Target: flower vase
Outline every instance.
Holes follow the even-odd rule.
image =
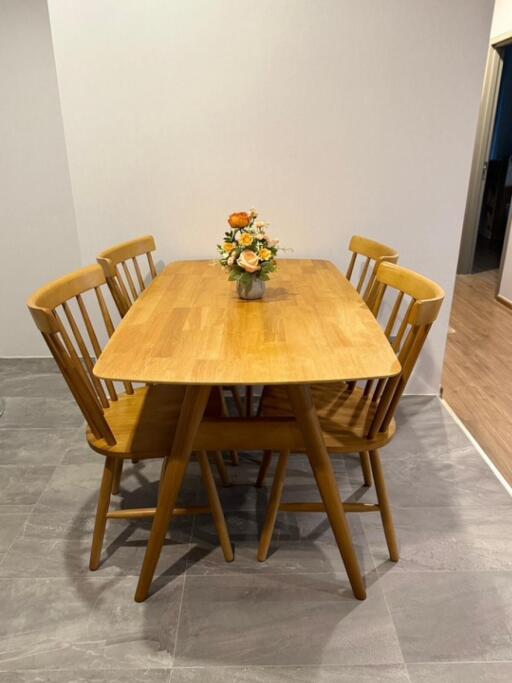
[[[251,283],[247,288],[240,280],[237,284],[237,288],[238,294],[241,299],[248,300],[253,300],[260,299],[263,297],[265,290],[265,281],[260,279],[259,277],[251,276]]]

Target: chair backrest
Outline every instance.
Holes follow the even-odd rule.
[[[72,393],[92,431],[97,438],[103,438],[110,444],[115,444],[115,439],[104,416],[104,409],[109,407],[109,401],[116,401],[118,396],[113,382],[99,380],[93,373],[94,360],[101,354],[100,334],[92,322],[101,315],[107,336],[110,337],[114,331],[114,325],[103,291],[106,286],[106,279],[101,267],[95,264],[76,271],[48,284],[37,291],[29,298],[27,305],[37,326],[51,351]],[[126,392],[133,393],[133,385],[128,382],[123,382]]]
[[[98,255],[97,260],[103,269],[109,287],[120,314],[124,316],[132,304],[146,287],[137,257],[145,255],[148,263],[150,279],[154,279],[157,274],[151,251],[156,251],[155,240],[150,234],[120,244],[105,250]],[[130,271],[129,263],[134,271]],[[138,283],[138,289],[134,281]]]
[[[369,437],[387,429],[432,325],[437,317],[444,298],[444,292],[440,286],[423,276],[408,269],[389,262],[382,262],[378,267],[367,303],[377,318],[381,310],[384,295],[391,290],[394,301],[388,318],[385,324],[385,334],[392,346],[401,364],[401,372],[396,377],[378,380],[374,389],[374,380],[367,380],[363,393],[378,404],[368,432]]]
[[[356,288],[359,293],[364,292],[362,295],[366,301],[373,284],[378,267],[383,262],[397,263],[399,256],[397,251],[391,247],[361,236],[353,236],[350,241],[349,246],[352,255],[346,275],[347,278],[350,282],[359,255],[364,259]]]

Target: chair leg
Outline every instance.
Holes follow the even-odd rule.
[[[253,389],[252,385],[247,385],[245,388],[245,411],[246,409],[245,416],[248,418],[252,417],[252,411],[253,393]]]
[[[215,451],[214,454],[215,463],[219,474],[219,476],[223,486],[230,486],[231,484],[226,466],[225,465],[222,453],[221,451]]]
[[[361,467],[363,475],[364,485],[370,487],[372,484],[372,477],[370,461],[369,455],[367,451],[359,453]]]
[[[386,540],[389,552],[390,558],[393,562],[399,561],[399,553],[397,539],[393,521],[391,509],[382,467],[379,450],[370,451],[370,459],[377,497]]]
[[[266,475],[272,459],[272,451],[266,449],[263,454],[263,455],[258,474],[256,483],[256,487],[260,488],[263,486]]]
[[[233,386],[231,390],[237,404],[237,411],[240,417],[243,417],[243,407],[241,403],[237,388]],[[223,387],[219,387],[220,391],[222,416],[229,417],[229,412],[225,398],[224,393]],[[230,451],[231,459],[231,464],[235,466],[239,465],[239,459],[238,452],[235,450]]]
[[[115,458],[114,469],[112,489],[112,494],[115,495],[119,494],[121,476],[123,467],[123,460],[120,458]]]
[[[245,413],[241,397],[237,386],[232,386],[230,387],[237,411],[239,416],[244,418]]]
[[[288,458],[288,451],[282,451],[280,453],[276,470],[272,486],[263,529],[261,536],[257,556],[257,558],[261,563],[267,559],[270,545],[282,496],[283,489]],[[267,454],[272,452],[265,451],[266,455]]]
[[[231,562],[234,558],[233,551],[221,504],[206,452],[202,451],[197,454],[200,464],[203,481],[205,485],[213,518],[221,546],[226,562]]]
[[[114,474],[116,467],[115,458],[107,457],[105,461],[102,480],[100,488],[91,550],[89,568],[93,571],[99,567],[102,548],[106,525],[108,509],[109,509],[111,495],[114,479]]]

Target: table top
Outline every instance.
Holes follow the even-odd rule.
[[[276,271],[267,283],[264,299],[247,302],[238,298],[235,283],[228,281],[226,273],[219,266],[208,261],[180,261],[171,263],[138,298],[117,328],[95,365],[94,372],[99,378],[157,383],[222,385],[281,384],[324,382],[393,376],[400,371],[400,365],[380,326],[354,288],[331,262],[322,260],[280,259]]]

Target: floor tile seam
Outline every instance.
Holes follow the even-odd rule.
[[[406,662],[406,666],[424,665],[439,664],[437,665],[452,664],[458,665],[473,664],[484,664],[488,665],[503,664],[512,664],[512,658],[505,660],[483,660],[478,659],[472,660],[430,660],[414,661]]]
[[[331,669],[335,670],[340,669],[364,668],[401,667],[406,668],[407,664],[399,662],[393,663],[383,663],[379,662],[374,664],[336,664],[332,663],[310,664],[224,664],[202,665],[173,665],[172,670],[184,670],[199,669],[203,670],[216,669],[286,669],[310,669],[314,670],[319,669]]]
[[[49,485],[49,484],[55,473],[57,466],[54,466],[54,469],[46,484],[41,491],[41,492],[37,499],[34,503],[32,509],[28,514],[22,526],[22,531],[21,529],[20,534],[22,533],[22,536],[25,537],[26,528],[29,524],[30,520],[42,498],[43,495],[46,491]],[[0,511],[1,513],[1,506]]]
[[[370,554],[371,557],[374,564],[374,568],[376,573],[377,579],[376,583],[379,585],[379,589],[382,595],[387,612],[393,626],[401,657],[404,664],[406,663],[404,653],[400,639],[398,629],[389,604],[384,586],[380,580],[383,575],[379,572],[378,567],[366,535],[366,532],[363,525],[363,531]],[[407,673],[408,679],[409,677],[408,671]]]
[[[3,558],[0,562],[0,568],[6,560],[8,554],[14,545],[14,544],[20,537],[24,537],[25,535],[26,528],[30,518],[34,513],[35,509],[39,502],[48,485],[48,484],[54,473],[53,471],[52,474],[43,488],[38,497],[36,501],[33,503],[32,508],[28,513],[22,525],[20,530],[10,545],[8,551],[4,554]],[[0,507],[0,513],[1,511],[1,505]]]
[[[15,543],[20,537],[25,530],[25,526],[27,522],[30,515],[32,514],[35,507],[35,503],[31,510],[27,513],[17,513],[26,517],[20,529],[10,544],[6,551],[2,554],[2,558],[0,560],[0,570],[2,566]],[[1,512],[1,506],[0,508],[0,514]],[[12,514],[17,514],[15,513],[9,513]]]
[[[135,666],[130,668],[124,667],[111,667],[103,668],[99,666],[90,669],[72,668],[58,669],[54,668],[50,669],[39,668],[35,667],[30,669],[25,669],[21,668],[17,669],[3,669],[0,665],[0,673],[4,674],[7,673],[11,674],[20,673],[30,673],[34,672],[52,673],[66,671],[72,671],[86,674],[92,671],[103,671],[107,672],[112,671],[124,671],[128,672],[145,671],[160,671],[171,672],[174,668],[169,666],[159,667],[154,667],[150,666],[140,667]]]
[[[437,574],[439,575],[446,574],[462,574],[466,575],[471,574],[497,574],[508,573],[512,574],[512,567],[509,569],[505,569],[501,568],[491,569],[425,569],[412,570],[400,569],[393,571],[393,569],[380,573],[377,571],[382,579],[384,576],[399,575]]]
[[[238,577],[250,577],[257,578],[270,577],[307,576],[314,577],[329,576],[333,577],[342,573],[341,567],[339,571],[311,571],[307,572],[285,571],[280,572],[254,571],[235,571],[199,573],[183,572],[165,575],[173,579],[186,575],[190,578],[199,579]],[[15,581],[85,579],[104,580],[116,578],[135,578],[139,576],[139,572],[129,573],[111,573],[100,576],[95,575],[91,572],[86,571],[85,573],[60,574],[54,574],[39,576],[0,576],[0,581]],[[388,575],[401,576],[407,576],[423,574],[436,575],[456,574],[463,575],[474,574],[472,575],[512,574],[512,569],[464,570],[398,570],[391,575],[390,572],[378,573],[378,579],[382,579]],[[5,557],[9,551],[5,551],[0,566],[5,561]],[[48,538],[50,543],[56,540]]]
[[[176,630],[172,655],[172,664],[173,666],[176,659],[181,621],[183,608],[185,589],[188,576],[187,577],[186,568],[183,576],[181,592],[180,597],[176,622]]]
[[[412,666],[431,665],[437,665],[442,666],[448,664],[453,665],[482,664],[491,666],[503,664],[512,664],[512,660],[477,660],[427,660],[390,664],[331,664],[327,663],[317,664],[247,664],[216,664],[203,666],[199,665],[174,665],[170,667],[104,667],[98,666],[90,669],[72,668],[39,668],[35,667],[27,668],[7,669],[0,667],[0,673],[34,672],[38,671],[48,673],[70,671],[81,671],[85,673],[89,671],[115,672],[158,671],[170,672],[183,670],[238,669],[256,670],[261,669],[309,669],[313,670],[322,669],[357,669],[389,667],[402,667],[406,669]]]

